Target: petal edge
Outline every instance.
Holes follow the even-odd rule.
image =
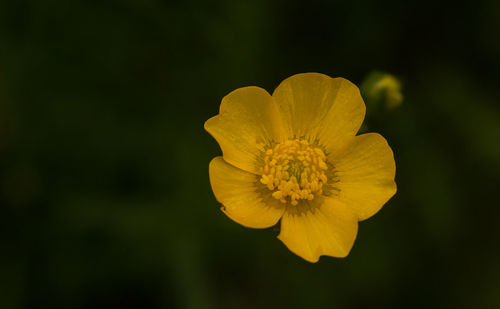
[[[281,222],[281,231],[278,237],[287,247],[291,251],[306,260],[313,263],[317,262],[320,256],[325,255],[335,257],[346,257],[349,253],[354,243],[357,233],[358,225],[357,216],[348,208],[340,202],[332,199],[324,199],[320,206],[302,206],[302,208],[293,208],[289,207],[283,216]]]
[[[223,157],[216,157],[210,162],[209,169],[210,182],[216,199],[222,204],[221,210],[232,220],[246,227],[255,228],[267,228],[276,224],[282,216],[286,206],[277,200],[271,198],[267,199],[259,192],[259,176],[253,174],[242,170],[231,165],[224,161]]]
[[[278,109],[271,96],[267,91],[261,88],[252,86],[236,89],[224,97],[221,102],[219,114],[207,120],[204,125],[205,130],[215,138],[221,148],[223,155],[225,161],[241,169],[255,174],[259,173],[258,159],[266,146],[273,140],[280,141],[283,134]]]
[[[303,137],[311,142],[316,140],[325,147],[328,152],[335,151],[346,139],[355,136],[361,125],[365,116],[366,107],[357,86],[345,78],[332,78],[322,73],[300,73],[292,76],[284,80],[275,90],[272,95],[279,107],[284,127],[288,138]]]
[[[335,167],[337,175],[339,181],[334,185],[339,191],[334,194],[334,198],[338,199],[351,208],[358,216],[360,221],[368,219],[380,210],[383,206],[397,191],[395,180],[396,167],[393,153],[385,138],[376,133],[367,133],[355,137],[344,144],[344,146],[335,153],[330,154],[329,159]]]

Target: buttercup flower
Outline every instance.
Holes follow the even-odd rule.
[[[278,237],[292,252],[311,262],[317,262],[320,256],[345,257],[351,251],[357,232],[358,222],[373,216],[396,193],[395,174],[395,163],[392,151],[384,138],[379,134],[371,133],[356,136],[365,116],[365,105],[358,89],[354,84],[343,78],[334,78],[318,73],[306,73],[292,76],[283,81],[271,95],[260,87],[246,87],[235,90],[223,98],[218,115],[206,121],[205,128],[219,143],[224,156],[214,158],[209,165],[210,182],[216,199],[223,205],[221,209],[230,218],[241,225],[252,228],[268,228],[280,223],[280,233]]]

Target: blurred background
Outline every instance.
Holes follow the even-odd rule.
[[[435,1],[266,1],[162,1],[156,0],[90,1],[0,1],[0,308],[399,308],[500,308],[500,196],[500,1],[488,0],[449,5]],[[350,255],[344,259],[324,258],[312,265],[288,251],[272,230],[250,230],[225,218],[212,194],[208,178],[208,162],[221,153],[217,144],[203,129],[203,122],[217,113],[222,96],[237,88],[256,84],[271,92],[283,79],[297,73],[313,71],[346,78],[359,85],[373,69],[389,72],[401,80],[404,102],[397,108],[368,113],[366,130],[384,134],[396,154],[398,192],[376,216],[360,224],[359,235]]]

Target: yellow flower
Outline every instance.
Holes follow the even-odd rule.
[[[235,90],[223,98],[218,115],[206,121],[205,128],[219,143],[224,156],[214,158],[209,165],[210,182],[216,199],[223,205],[221,209],[230,218],[241,225],[252,228],[267,228],[275,225],[281,220],[279,239],[294,253],[311,262],[316,262],[321,255],[344,257],[350,252],[357,234],[358,222],[373,216],[396,193],[395,174],[395,163],[392,151],[384,138],[379,134],[371,133],[355,136],[365,117],[365,106],[358,88],[346,79],[334,78],[318,73],[306,73],[292,76],[283,81],[271,95],[260,87],[246,87]]]

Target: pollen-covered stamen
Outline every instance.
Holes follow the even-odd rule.
[[[319,148],[311,147],[307,141],[295,139],[286,141],[277,145],[272,149],[268,149],[265,154],[264,161],[264,166],[262,169],[262,176],[260,180],[269,190],[273,191],[272,196],[284,203],[288,201],[293,205],[297,205],[299,200],[304,199],[309,200],[313,200],[315,196],[322,194],[322,187],[328,181],[325,172],[327,169],[325,153]]]

